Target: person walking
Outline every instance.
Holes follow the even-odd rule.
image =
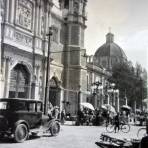
[[[55,106],[53,110],[52,115],[55,119],[59,119],[59,107],[57,106]]]
[[[119,130],[120,126],[119,128],[120,124],[120,120],[119,113],[117,113],[117,114],[114,118],[114,123],[115,127],[114,125],[115,134],[116,133],[117,128],[119,132]]]
[[[65,120],[65,114],[66,116],[64,108],[61,112],[61,124],[64,124]]]
[[[53,107],[51,103],[48,103],[48,108],[47,113],[50,121],[52,118]]]

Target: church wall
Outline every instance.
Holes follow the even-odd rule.
[[[76,114],[78,107],[78,91],[83,91],[82,100],[86,102],[86,94],[84,93],[87,89],[87,74],[85,57],[83,57],[84,52],[84,39],[85,21],[83,2],[79,2],[79,8],[77,8],[77,4],[74,4],[73,1],[70,1],[70,8],[69,12],[73,13],[74,11],[78,11],[79,15],[74,16],[68,13],[67,23],[63,18],[62,10],[57,7],[58,1],[55,0],[56,6],[48,1],[41,0],[7,0],[7,5],[5,11],[6,16],[4,24],[3,42],[4,46],[2,50],[3,57],[2,66],[2,75],[4,84],[3,91],[0,96],[4,97],[8,97],[9,93],[10,76],[13,69],[17,64],[23,65],[28,71],[30,76],[29,85],[29,91],[28,98],[39,99],[44,100],[46,71],[46,62],[48,46],[48,36],[46,36],[48,32],[49,26],[53,26],[53,34],[51,38],[51,48],[50,78],[55,77],[57,78],[57,82],[59,82],[59,86],[62,91],[63,88],[63,95],[67,88],[69,92],[64,99],[72,103],[69,107],[69,111]],[[63,97],[61,91],[59,94],[59,96]],[[74,5],[76,6],[74,9]]]
[[[5,27],[3,36],[4,40],[3,39],[4,46],[3,51],[3,57],[9,57],[9,59],[10,69],[5,70],[5,60],[2,61],[3,69],[3,75],[5,83],[5,90],[3,95],[1,96],[8,97],[8,88],[9,88],[6,83],[9,83],[9,78],[10,74],[11,70],[15,64],[19,63],[30,65],[30,68],[32,72],[31,75],[31,84],[35,85],[34,92],[36,94],[28,96],[31,98],[32,97],[36,99],[44,98],[45,72],[45,57],[47,54],[48,43],[48,39],[46,35],[47,34],[49,25],[51,24],[50,3],[46,3],[46,5],[43,1],[28,0],[24,1],[20,0],[21,1],[15,0],[7,0],[7,6],[5,10],[4,11],[6,14],[6,18],[4,23],[3,21]],[[58,29],[58,41],[57,43],[53,42],[52,45],[52,49],[55,49],[56,51],[60,51],[63,49],[63,45],[59,44],[60,40],[59,35],[60,37],[61,22],[59,21],[60,22],[56,23]],[[52,56],[51,56],[57,63],[61,63],[62,59],[61,54],[56,54]],[[60,71],[56,71],[57,75],[61,74],[62,69],[61,67]],[[7,78],[4,76],[7,71],[8,75]],[[11,13],[10,17],[8,14],[11,12]],[[58,77],[61,79],[61,76]],[[54,25],[55,21],[53,21]]]

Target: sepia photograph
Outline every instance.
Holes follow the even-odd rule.
[[[148,148],[148,80],[147,72],[148,70],[148,0],[0,0],[0,147],[3,148],[101,148]]]

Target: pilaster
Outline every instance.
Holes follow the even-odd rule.
[[[119,91],[117,94],[117,112],[121,111],[120,110],[120,104],[119,95]]]
[[[10,72],[11,74],[10,67],[10,62],[11,58],[9,57],[5,57],[4,60],[4,65],[5,71],[4,69],[5,73],[4,86],[4,93],[3,97],[6,97],[7,98],[9,94],[10,78],[9,80],[10,76]]]
[[[1,37],[2,39],[1,34],[1,25],[2,21],[2,17],[0,14],[0,88],[1,86],[0,93],[0,98],[3,97],[2,95],[4,91],[4,84],[2,72],[2,66],[1,63],[2,65],[1,52],[2,52],[1,45]],[[0,7],[0,13],[2,11]]]
[[[40,0],[37,0],[36,2],[36,6],[35,19],[35,35],[38,35],[39,25],[39,20],[40,16],[39,18],[40,14],[39,12],[40,10]]]
[[[40,68],[37,64],[35,67],[35,74],[36,78],[35,83],[35,87],[34,90],[35,88],[34,92],[35,90],[34,97],[37,101],[38,99],[39,101],[39,74]]]
[[[60,95],[60,113],[64,108],[65,110],[63,102],[64,100],[64,90],[61,86]]]
[[[5,0],[4,3],[6,4],[5,15],[5,19],[4,17],[6,23],[7,22],[9,21],[9,17],[10,9],[9,8],[10,4],[10,0]]]
[[[11,0],[10,11],[10,23],[13,24],[14,23],[15,13],[15,4],[16,0]],[[8,1],[9,1],[10,0],[8,0]]]

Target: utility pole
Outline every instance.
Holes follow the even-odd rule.
[[[44,106],[44,114],[46,114],[47,110],[47,101],[50,101],[46,99],[49,99],[49,92],[50,80],[49,82],[50,74],[50,53],[51,41],[52,31],[52,27],[49,27],[49,33],[47,34],[48,38],[48,45],[47,60],[46,75],[46,82],[45,91]]]

